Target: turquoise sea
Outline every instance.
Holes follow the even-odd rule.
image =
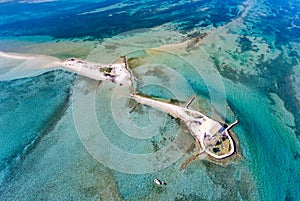
[[[300,200],[300,0],[184,0],[180,1],[148,0],[133,1],[105,0],[94,1],[76,0],[31,0],[25,1],[3,0],[0,4],[0,200],[174,200],[179,201],[202,200],[287,200]],[[191,107],[228,124],[238,119],[240,123],[233,130],[239,142],[237,154],[225,163],[213,162],[202,156],[190,163],[183,171],[180,166],[196,152],[193,140],[184,126],[177,120],[161,112],[146,106],[141,106],[130,113],[135,104],[129,97],[127,88],[111,83],[94,81],[50,64],[57,60],[63,60],[72,57],[99,63],[113,63],[119,60],[120,55],[126,55],[134,77],[134,87],[141,93],[159,98],[170,99],[178,104],[182,104],[196,93],[197,98]],[[168,184],[158,187],[153,181],[157,177]]]

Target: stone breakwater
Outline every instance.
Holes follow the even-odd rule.
[[[227,131],[239,122],[237,121],[226,128],[216,121],[197,111],[189,109],[189,106],[195,98],[194,96],[184,107],[177,106],[166,102],[162,100],[158,100],[140,95],[136,94],[133,84],[133,76],[128,64],[125,56],[121,56],[120,62],[113,64],[101,64],[85,61],[79,59],[71,58],[61,62],[59,59],[42,55],[37,56],[35,55],[19,55],[0,52],[0,56],[20,60],[31,61],[32,59],[47,58],[48,63],[44,68],[57,67],[58,66],[94,80],[101,81],[108,81],[121,85],[119,86],[129,87],[129,96],[140,104],[147,105],[167,113],[170,115],[183,121],[196,141],[201,153],[205,153],[217,159],[222,159],[232,155],[235,151],[235,146],[233,140]]]
[[[76,72],[91,79],[109,81],[122,85],[131,87],[130,94],[132,98],[140,104],[147,105],[167,113],[176,118],[181,119],[188,128],[191,134],[199,146],[200,150],[200,153],[205,153],[217,159],[223,159],[233,154],[235,150],[234,142],[227,131],[239,122],[237,121],[226,128],[216,121],[197,111],[188,108],[194,99],[194,98],[188,101],[185,107],[182,107],[167,103],[163,101],[157,100],[139,95],[135,91],[133,87],[132,80],[133,79],[131,71],[128,66],[125,55],[121,57],[121,62],[116,64],[102,65],[85,61],[83,61],[71,58],[64,62],[60,63],[61,66]]]

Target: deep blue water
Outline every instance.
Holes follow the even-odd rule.
[[[184,32],[188,30],[192,30],[196,24],[205,22],[204,26],[212,25],[217,26],[228,22],[239,14],[236,7],[243,1],[221,1],[217,0],[213,1],[190,1],[179,5],[177,1],[143,1],[137,2],[112,0],[114,1],[93,2],[61,1],[55,2],[34,4],[18,3],[14,2],[4,3],[0,4],[0,17],[5,19],[0,23],[0,36],[48,35],[57,38],[89,37],[100,39],[113,36],[128,31],[144,28],[149,28],[171,22],[178,24],[178,29]],[[109,6],[121,2],[128,5],[121,8],[115,8],[104,11],[91,14],[79,15],[78,14],[92,11],[98,8]],[[204,12],[198,10],[209,5],[214,5],[214,7],[210,8]],[[175,5],[166,10],[162,8],[168,7],[173,4]]]

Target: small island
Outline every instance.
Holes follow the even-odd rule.
[[[72,58],[65,60],[67,61],[61,62],[56,62],[56,65],[58,65],[75,72],[83,76],[88,77],[95,80],[102,81],[110,81],[114,83],[118,83],[120,85],[132,85],[131,76],[132,78],[131,73],[127,66],[126,56],[122,56],[121,58],[121,62],[114,64],[99,64],[91,62],[83,61],[78,59]]]
[[[203,114],[198,111],[193,110],[188,108],[195,98],[195,97],[189,100],[184,107],[179,106],[165,102],[166,101],[150,98],[136,93],[133,87],[132,75],[131,71],[128,67],[127,61],[125,56],[121,56],[121,62],[115,64],[103,65],[71,58],[63,62],[59,62],[56,64],[73,71],[83,76],[85,76],[98,81],[109,81],[130,88],[130,97],[140,104],[146,105],[167,113],[175,118],[177,118],[184,122],[199,147],[200,150],[198,154],[206,153],[210,156],[216,159],[223,159],[232,155],[235,151],[235,145],[233,140],[228,131],[239,122],[237,121],[227,127]]]
[[[188,108],[188,107],[194,99],[189,100],[185,107],[182,107],[161,101],[146,97],[136,94],[132,94],[131,97],[139,103],[150,106],[159,110],[165,112],[174,117],[181,119],[188,128],[191,134],[198,144],[200,149],[200,153],[206,152],[209,155],[217,159],[222,159],[227,157],[233,154],[235,150],[234,142],[228,132],[228,130],[238,123],[238,121],[236,121],[232,124],[226,128],[225,128],[218,122],[197,111]]]

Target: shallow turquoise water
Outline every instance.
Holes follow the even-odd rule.
[[[1,127],[0,140],[1,138],[0,161],[0,170],[2,176],[10,168],[24,158],[29,150],[33,148],[38,141],[41,140],[41,137],[49,132],[56,123],[60,117],[61,113],[68,104],[68,100],[70,92],[70,87],[74,78],[74,75],[63,71],[54,71],[39,76],[8,81],[4,81],[0,82],[1,94],[1,114],[0,112],[1,118],[0,123]]]
[[[299,200],[300,170],[300,148],[299,144],[300,120],[300,104],[295,95],[297,91],[294,85],[293,69],[299,68],[299,29],[298,24],[299,4],[288,0],[274,1],[269,0],[264,2],[258,2],[249,11],[238,29],[232,29],[226,33],[239,36],[234,41],[238,44],[230,49],[232,41],[221,34],[216,41],[209,41],[201,47],[208,55],[213,67],[222,76],[228,105],[241,123],[234,130],[239,140],[243,157],[224,167],[204,160],[195,161],[183,171],[179,171],[180,165],[192,154],[185,151],[190,147],[182,147],[183,157],[165,169],[153,173],[141,174],[124,173],[105,167],[90,155],[80,141],[74,124],[70,98],[73,87],[74,75],[63,71],[55,71],[33,77],[0,82],[0,165],[1,177],[0,200],[100,200],[169,200]],[[93,41],[101,46],[101,41],[126,31],[163,25],[167,23],[169,28],[183,34],[186,39],[196,37],[205,29],[225,25],[239,16],[243,10],[243,1],[186,1],[182,2],[160,1],[145,1],[141,2],[117,1],[88,2],[84,1],[68,2],[62,1],[33,4],[12,2],[0,3],[0,35],[3,39],[15,37],[16,42],[19,36],[27,36],[27,43],[20,46],[8,44],[0,47],[0,51],[36,52],[34,44],[39,43],[40,48],[53,48],[50,42],[75,42]],[[197,70],[205,70],[201,64],[194,66],[182,58],[188,58],[189,54],[196,57],[197,47],[189,49],[188,55],[179,55],[163,52],[149,54],[138,46],[136,51],[127,54],[128,58],[136,58],[143,61],[133,69],[138,90],[146,94],[162,98],[173,98],[183,101],[195,93],[198,94],[197,102],[208,114],[212,114],[211,105],[211,92],[221,90],[207,85],[206,80],[215,80],[215,76],[205,72],[200,75]],[[128,135],[128,129],[118,122],[112,107],[110,98],[114,95],[114,84],[104,84],[96,90],[95,111],[99,124],[112,144],[129,153],[152,153],[172,142],[179,135],[184,136],[184,132],[179,129],[180,123],[164,114],[143,106],[127,116],[119,118],[120,122],[127,119],[146,133],[131,133],[141,138],[150,134],[149,139],[139,139]],[[154,185],[152,181],[155,177],[167,181],[168,185],[164,189]],[[228,123],[234,119],[227,109],[225,114],[215,108]],[[64,58],[66,54],[63,50],[56,50],[54,55]],[[46,35],[51,37],[42,37],[38,42],[30,35]],[[133,103],[121,107],[128,113]],[[152,117],[157,119],[152,127],[147,128]],[[225,42],[224,46],[218,46],[223,39]],[[86,81],[88,85],[96,84],[91,81]],[[74,55],[78,55],[78,49],[74,50]],[[185,81],[185,85],[181,84],[180,78]],[[83,84],[82,91],[88,90]],[[167,69],[162,72],[156,69]],[[7,72],[6,67],[1,73]],[[125,162],[120,159],[120,165]]]
[[[238,114],[238,119],[241,120],[241,125],[244,131],[239,129],[240,134],[239,135],[241,141],[242,147],[247,148],[247,154],[245,154],[254,175],[259,182],[257,184],[260,189],[265,193],[260,196],[265,200],[272,199],[278,199],[283,200],[288,198],[286,197],[298,197],[298,189],[297,185],[291,185],[292,183],[296,184],[300,181],[296,173],[299,169],[299,162],[295,153],[298,153],[299,148],[295,143],[296,138],[293,138],[293,132],[289,129],[287,125],[280,125],[277,117],[270,113],[270,102],[262,95],[257,92],[246,89],[242,89],[248,92],[246,93],[240,93],[234,90],[242,90],[240,89],[230,88],[233,93],[232,97],[228,98],[235,106],[235,113]],[[234,94],[239,94],[238,96]]]

